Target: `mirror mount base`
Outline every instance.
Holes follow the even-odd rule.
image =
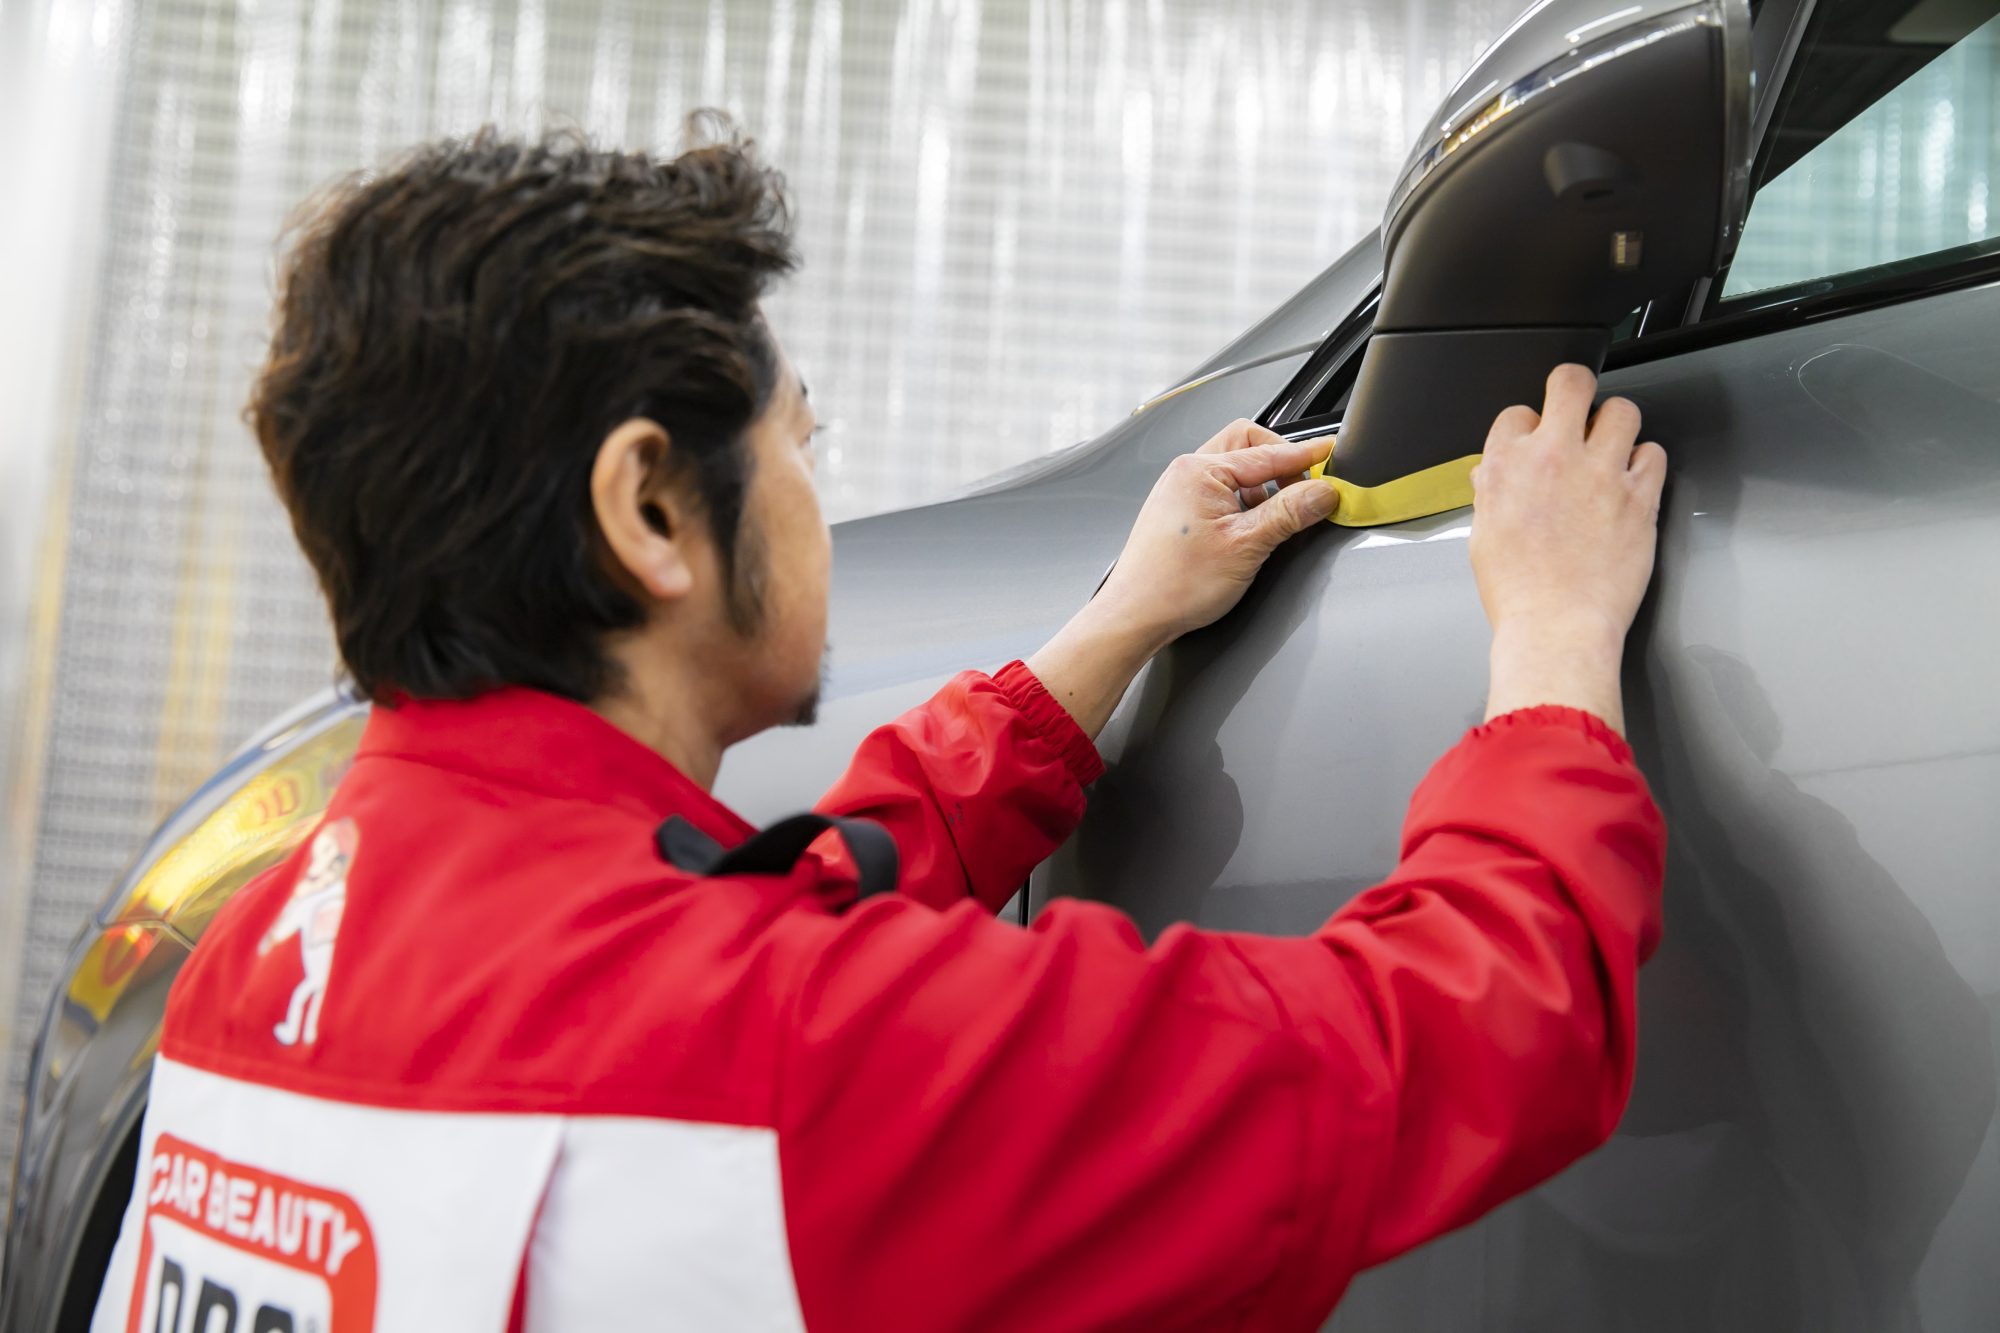
[[[1390,332],[1377,332],[1369,343],[1342,425],[1333,463],[1334,475],[1361,487],[1374,487],[1421,470],[1480,452],[1495,417],[1506,407],[1521,403],[1540,409],[1547,375],[1558,363],[1575,362],[1599,372],[1611,341],[1611,330],[1599,327],[1544,327]]]

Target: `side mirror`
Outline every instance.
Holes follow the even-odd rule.
[[[1680,299],[1728,260],[1746,208],[1750,158],[1750,25],[1746,0],[1538,0],[1503,32],[1453,89],[1428,125],[1392,193],[1383,225],[1384,281],[1374,326],[1328,470],[1343,491],[1342,524],[1390,523],[1470,502],[1469,474],[1495,414],[1512,403],[1538,404],[1547,371],[1564,360],[1601,368],[1615,326],[1647,301]]]

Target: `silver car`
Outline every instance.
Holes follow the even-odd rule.
[[[1382,229],[1192,375],[1098,438],[948,502],[840,525],[832,605],[837,666],[818,728],[765,735],[731,756],[719,794],[759,821],[809,805],[869,728],[928,695],[953,671],[1027,654],[1093,592],[1164,462],[1240,415],[1298,436],[1340,427],[1335,471],[1379,500],[1380,527],[1324,527],[1281,550],[1236,612],[1164,653],[1137,683],[1100,741],[1110,767],[1078,832],[1008,908],[1025,919],[1053,894],[1114,902],[1153,933],[1176,921],[1267,932],[1305,932],[1393,865],[1402,804],[1428,763],[1481,715],[1487,633],[1464,552],[1469,519],[1451,462],[1473,452],[1496,407],[1529,399],[1554,359],[1598,361],[1672,456],[1657,582],[1636,626],[1626,664],[1630,733],[1672,828],[1665,945],[1643,974],[1640,1068],[1630,1109],[1612,1142],[1539,1190],[1358,1280],[1332,1323],[1338,1330],[2000,1330],[2000,1134],[1995,1127],[2000,965],[2000,631],[2000,217],[1999,0],[1540,0],[1500,36],[1424,129]],[[163,826],[84,932],[37,1039],[8,1229],[0,1324],[13,1333],[83,1328],[134,1173],[137,1132],[167,987],[221,902],[305,835],[351,755],[366,709],[336,692],[310,703],[244,749]]]

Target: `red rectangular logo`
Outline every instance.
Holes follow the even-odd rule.
[[[140,1178],[146,1207],[138,1267],[127,1324],[128,1333],[372,1333],[377,1285],[377,1255],[365,1214],[350,1196],[229,1160],[162,1132]]]

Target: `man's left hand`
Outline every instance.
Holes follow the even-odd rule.
[[[1282,541],[1333,514],[1339,495],[1330,484],[1306,479],[1306,470],[1329,455],[1331,438],[1292,441],[1247,420],[1237,420],[1193,453],[1175,459],[1153,488],[1116,563],[1097,599],[1133,625],[1143,627],[1162,646],[1185,633],[1212,623],[1236,605],[1265,560]],[[1267,497],[1266,484],[1276,481],[1280,488]]]
[[[1181,634],[1210,624],[1236,605],[1263,563],[1282,541],[1334,513],[1339,497],[1330,483],[1306,481],[1305,470],[1330,454],[1331,439],[1292,442],[1250,422],[1239,419],[1193,453],[1174,459],[1148,496],[1114,568],[1095,597],[1026,664],[1090,737],[1097,736],[1140,667]],[[1267,497],[1265,486],[1273,481],[1279,488]]]

